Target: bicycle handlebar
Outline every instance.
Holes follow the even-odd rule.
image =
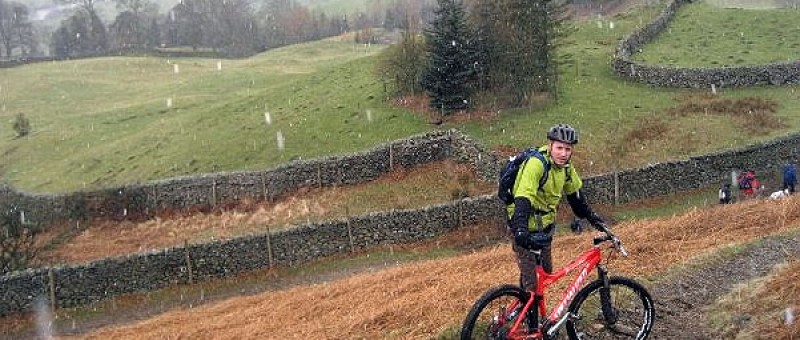
[[[628,257],[628,253],[625,249],[623,245],[621,240],[617,237],[609,230],[607,225],[602,224],[595,227],[603,233],[603,234],[594,238],[592,243],[596,246],[604,242],[609,241],[612,243],[612,247],[621,253],[624,257]]]

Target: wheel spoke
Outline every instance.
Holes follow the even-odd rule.
[[[600,292],[602,284],[598,281],[592,283],[579,293],[570,307],[571,311],[579,317],[567,323],[568,332],[576,338],[583,339],[643,339],[649,334],[653,320],[653,305],[648,293],[637,282],[623,278],[610,279],[610,303],[606,305],[613,309],[613,320],[607,320],[603,313]]]
[[[517,287],[509,286],[503,286],[488,292],[476,302],[466,319],[462,328],[461,339],[506,339],[515,323],[521,316],[521,310],[524,305],[523,299],[527,297],[526,293]]]

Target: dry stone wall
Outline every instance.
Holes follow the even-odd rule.
[[[686,160],[677,160],[649,165],[641,168],[624,170],[618,173],[619,202],[624,203],[694,189],[720,185],[730,180],[731,171],[754,170],[759,178],[766,179],[771,175],[780,173],[782,166],[789,162],[797,164],[800,160],[800,134],[794,134],[780,138],[736,149],[692,157]],[[584,179],[584,189],[593,202],[612,203],[615,198],[615,182],[613,174],[598,175]]]
[[[337,156],[294,162],[262,171],[219,173],[177,178],[113,188],[64,194],[34,194],[21,192],[0,184],[0,206],[13,206],[24,213],[28,222],[36,224],[47,224],[100,217],[121,220],[137,220],[148,219],[165,210],[202,209],[212,208],[222,203],[239,201],[246,198],[257,200],[273,200],[283,195],[294,192],[303,187],[332,187],[367,182],[398,168],[408,168],[449,158],[453,153],[453,140],[466,138],[456,130],[434,132],[384,144],[370,150],[343,156]]]
[[[504,209],[493,194],[457,200],[416,210],[394,210],[299,226],[276,232],[270,232],[119,257],[109,258],[80,265],[62,266],[17,272],[0,278],[0,316],[29,310],[37,299],[45,299],[55,307],[80,306],[123,294],[153,290],[171,285],[196,282],[216,277],[224,277],[273,266],[292,266],[330,255],[346,253],[381,245],[409,242],[430,238],[460,227],[483,222],[504,223]],[[105,197],[146,197],[162,204],[189,207],[193,204],[209,204],[216,200],[229,200],[247,197],[276,197],[300,186],[317,185],[342,185],[374,178],[396,166],[410,167],[428,162],[449,158],[470,164],[487,179],[493,180],[502,164],[497,157],[467,136],[451,130],[411,138],[348,157],[344,156],[292,163],[266,172],[222,174],[167,180],[133,188],[113,189],[83,196],[82,201],[66,203],[72,194],[57,197],[22,194],[5,187],[2,198],[35,211],[46,212],[47,204],[76,205]],[[787,162],[800,160],[800,135],[794,135],[744,148],[622,171],[617,174],[621,203],[719,184],[728,178],[732,169],[753,169],[761,173],[773,173]],[[615,182],[613,173],[584,178],[585,192],[592,202],[613,203]],[[130,210],[150,208],[151,201],[140,203],[118,199],[111,203],[98,200],[95,204],[113,211],[140,204]],[[364,171],[359,175],[339,175],[334,169],[345,167],[350,171]]]
[[[109,258],[80,265],[52,267],[13,273],[0,278],[0,293],[4,298],[0,303],[0,316],[30,310],[37,299],[45,299],[55,307],[74,307],[104,300],[118,295],[155,290],[169,285],[196,282],[212,278],[230,276],[274,266],[291,266],[334,254],[346,253],[380,245],[410,242],[431,238],[464,225],[488,221],[502,221],[502,213],[498,201],[489,196],[460,200],[416,210],[403,210],[374,213],[342,220],[303,225],[278,232],[253,235],[201,244],[194,244],[141,254]]]
[[[661,65],[653,65],[641,63],[632,60],[631,56],[642,49],[644,45],[651,41],[667,27],[680,7],[692,0],[673,0],[660,14],[654,21],[628,35],[619,43],[612,61],[612,67],[615,73],[625,78],[659,87],[703,88],[720,87],[743,87],[769,85],[787,85],[800,83],[800,61],[733,67],[703,68],[690,68]]]

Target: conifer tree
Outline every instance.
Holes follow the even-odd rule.
[[[422,76],[422,86],[430,98],[430,106],[435,109],[441,110],[442,114],[448,114],[454,111],[468,108],[470,101],[470,97],[474,90],[475,74],[475,55],[470,40],[470,33],[466,24],[463,6],[460,0],[438,0],[438,6],[430,29],[425,31],[426,44],[428,55],[428,64]]]

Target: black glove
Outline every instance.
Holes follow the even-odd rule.
[[[587,219],[594,228],[600,231],[604,231],[604,229],[607,229],[607,225],[605,221],[597,214],[593,212],[587,218]]]
[[[521,229],[519,229],[514,232],[514,241],[517,246],[527,249],[530,249],[531,244],[530,243],[530,234],[527,230]]]
[[[573,222],[570,225],[571,231],[574,233],[581,233],[583,230],[583,224],[581,223],[581,219],[575,218]]]

